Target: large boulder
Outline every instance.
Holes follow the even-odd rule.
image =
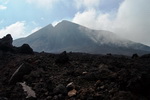
[[[61,53],[58,57],[55,62],[57,64],[64,64],[69,63],[69,58],[66,52],[67,51],[65,51]]]
[[[0,50],[5,51],[11,51],[13,46],[12,44],[13,40],[10,34],[7,35],[1,39],[0,40]]]
[[[66,95],[67,93],[67,88],[62,84],[60,84],[54,88],[53,93],[56,94],[61,94]]]
[[[32,68],[29,64],[25,63],[22,63],[24,64],[20,65],[12,75],[9,81],[10,84],[15,84],[17,82],[21,82],[25,74],[26,75],[30,74],[31,70],[32,72]]]
[[[20,48],[20,53],[27,54],[33,54],[33,49],[27,44],[23,44]]]
[[[24,44],[20,47],[15,47],[12,45],[13,41],[13,39],[10,34],[7,34],[6,36],[1,39],[0,40],[0,51],[5,52],[19,53],[26,54],[33,54],[34,53],[32,48],[27,44]]]

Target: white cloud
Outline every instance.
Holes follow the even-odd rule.
[[[42,27],[37,27],[30,31],[27,31],[27,26],[25,21],[20,21],[22,22],[17,22],[6,27],[2,29],[0,29],[0,38],[1,38],[6,35],[9,34],[11,34],[13,38],[13,39],[22,38],[20,37],[25,37],[36,31]]]
[[[8,8],[7,7],[3,5],[0,5],[0,10],[4,10]]]
[[[10,25],[0,30],[0,36],[1,38],[7,34],[11,34],[14,39],[21,37],[23,37],[25,34],[25,22],[17,22],[15,23]]]
[[[149,40],[150,34],[150,27],[149,29],[150,23],[150,8],[149,3],[150,5],[150,0],[124,0],[124,1],[120,6],[118,10],[118,12],[110,13],[101,13],[95,9],[94,10],[94,6],[92,9],[86,9],[85,11],[76,13],[72,21],[88,27],[93,29],[104,30],[108,30],[114,32],[122,37],[129,39],[133,41],[139,42],[150,45],[150,38]],[[112,18],[116,13],[116,17],[112,19]]]
[[[144,43],[150,45],[150,38],[149,40],[150,34],[150,27],[149,29],[150,23],[150,8],[149,3],[150,5],[150,0],[125,0],[120,7],[118,11],[117,17],[114,24],[115,26],[114,30],[112,31],[116,31],[115,32],[123,37],[125,37],[131,40]]]
[[[84,7],[89,8],[98,7],[98,5],[99,5],[101,0],[74,0],[75,4],[78,9]]]
[[[51,8],[54,4],[55,3],[59,0],[26,0],[27,2],[31,4],[35,4],[39,7],[50,9],[48,8]]]
[[[99,14],[95,11],[97,10],[92,9],[90,10],[85,11],[82,13],[78,12],[75,16],[72,21],[80,24],[89,28],[101,30],[104,29],[102,30],[107,30],[110,26],[112,23],[109,19],[109,15],[110,16],[108,13],[104,14]]]

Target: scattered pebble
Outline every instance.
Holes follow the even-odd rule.
[[[74,88],[73,90],[69,91],[68,94],[69,97],[75,96],[77,92]]]

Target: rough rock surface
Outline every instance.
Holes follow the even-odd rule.
[[[69,63],[62,64],[58,64],[54,61],[60,56],[59,54],[37,53],[34,55],[28,55],[14,54],[6,53],[4,57],[0,59],[0,98],[4,98],[9,100],[20,99],[25,99],[27,95],[23,90],[22,87],[19,83],[20,81],[24,82],[34,90],[36,94],[36,98],[33,99],[42,100],[72,100],[76,99],[85,100],[144,100],[149,100],[150,98],[150,57],[146,56],[144,59],[143,56],[139,57],[136,59],[132,59],[132,57],[110,55],[112,56],[102,55],[96,55],[77,53],[66,53],[69,58]],[[9,84],[10,79],[13,74],[23,62],[27,64],[32,67],[31,71],[27,71],[26,67],[23,68],[24,72],[20,75],[14,77],[19,80],[21,76],[23,78],[14,84]],[[22,74],[25,72],[29,72],[31,73]],[[83,72],[87,72],[84,75]]]
[[[69,58],[65,50],[64,52],[63,52],[59,55],[55,61],[55,63],[60,64],[64,64],[69,62]]]
[[[0,58],[0,100],[27,100],[25,99],[32,100],[150,100],[150,54],[140,56],[133,58],[129,56],[116,55],[110,54],[112,55],[99,55],[79,53],[67,53],[65,52],[61,54],[39,53],[34,53],[34,55],[25,54],[10,52],[3,51],[2,50],[3,54]],[[29,96],[28,95],[20,84],[20,82],[25,82],[27,86],[31,88],[35,92],[35,96],[27,98],[25,98]],[[10,84],[10,81],[14,83],[15,84]]]
[[[20,48],[20,53],[27,54],[33,54],[33,49],[27,44],[23,44]]]
[[[12,45],[13,40],[10,34],[7,35],[1,39],[0,40],[0,50],[5,51],[11,51],[13,46]]]
[[[10,34],[7,35],[1,39],[0,40],[0,55],[3,55],[3,52],[19,53],[24,54],[34,54],[33,50],[28,44],[24,44],[20,47],[16,47],[12,45],[13,41],[13,40]]]
[[[9,81],[10,84],[15,84],[17,82],[23,81],[22,80],[24,76],[25,75],[29,74],[32,70],[32,67],[28,64],[24,64],[24,63],[20,65],[16,70],[11,77]]]

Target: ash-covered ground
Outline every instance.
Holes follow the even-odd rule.
[[[41,52],[42,53],[37,53],[33,52],[31,48],[26,44],[20,47],[13,47],[12,44],[11,38],[8,36],[6,36],[5,39],[1,39],[0,50],[0,100],[150,100],[150,54],[139,56],[135,54],[132,56],[114,55],[110,54],[106,55],[99,55],[80,53],[71,53],[73,52],[68,53],[64,52],[60,54],[53,54]],[[6,38],[10,38],[8,42]]]

